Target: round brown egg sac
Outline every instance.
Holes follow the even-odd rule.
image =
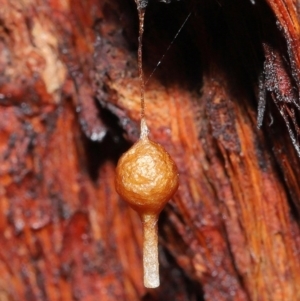
[[[158,214],[163,208],[167,201],[171,198],[178,188],[178,173],[176,165],[170,156],[162,146],[152,141],[145,137],[132,146],[127,152],[123,154],[118,163],[116,171],[116,189],[120,196],[134,209],[141,215],[146,214]]]

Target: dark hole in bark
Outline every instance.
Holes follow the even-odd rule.
[[[98,177],[98,172],[102,164],[108,160],[113,161],[116,165],[119,158],[122,154],[128,150],[132,143],[127,141],[124,136],[124,131],[118,123],[118,119],[112,112],[107,109],[102,107],[101,109],[99,103],[101,119],[107,127],[107,133],[102,142],[96,142],[89,140],[91,139],[84,138],[85,142],[85,149],[87,153],[87,169],[90,176],[92,180],[96,181]]]

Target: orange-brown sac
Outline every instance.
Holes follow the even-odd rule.
[[[141,215],[154,214],[159,214],[165,205],[177,190],[179,181],[178,172],[176,165],[170,156],[162,146],[148,139],[148,137],[144,137],[132,146],[127,152],[123,154],[118,163],[116,171],[116,176],[115,181],[116,189],[120,196],[134,209]]]

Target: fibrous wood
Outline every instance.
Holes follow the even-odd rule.
[[[72,1],[0,0],[0,242],[0,300],[214,300],[281,301],[300,300],[299,214],[300,178],[299,155],[299,90],[300,86],[299,7],[293,1],[186,1],[167,3],[149,2],[146,12],[144,39],[144,62],[146,79],[156,65],[188,14],[193,13],[145,88],[146,115],[153,140],[163,145],[175,160],[180,174],[179,190],[162,214],[159,225],[161,288],[147,291],[143,286],[141,253],[142,247],[142,231],[139,217],[115,194],[114,173],[117,158],[139,137],[140,99],[137,60],[138,17],[134,1],[109,0]],[[257,106],[260,101],[261,128],[257,128]]]

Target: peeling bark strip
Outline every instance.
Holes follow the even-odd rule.
[[[290,137],[299,157],[300,157],[300,126],[299,122],[300,112],[300,106],[299,91],[297,90],[296,85],[293,85],[293,80],[288,73],[287,68],[279,53],[266,44],[264,44],[264,48],[266,55],[266,60],[264,64],[265,84],[261,88],[271,92],[271,95],[284,120],[288,130]]]
[[[228,97],[225,90],[222,85],[216,82],[217,83],[212,83],[210,88],[212,94],[215,93],[213,97],[207,102],[207,111],[212,129],[212,134],[214,138],[222,143],[223,147],[229,151],[240,153],[241,151],[240,141],[239,140],[237,131],[235,127],[236,122],[236,118],[234,110],[234,106]]]
[[[193,13],[148,85],[146,94],[149,126],[152,138],[162,144],[176,161],[181,177],[180,189],[163,213],[159,226],[161,287],[154,291],[145,291],[142,281],[142,234],[138,217],[120,200],[114,189],[115,162],[132,141],[138,138],[139,103],[140,97],[136,58],[138,25],[135,2],[130,0],[46,1],[0,1],[0,299],[17,301],[130,300],[282,301],[299,300],[300,266],[299,250],[300,176],[299,158],[291,142],[285,122],[298,140],[300,72],[299,9],[293,1],[273,0],[251,2],[238,0],[200,1],[172,1],[168,5],[149,0],[145,25],[145,74],[149,75],[193,6]],[[256,129],[258,78],[264,68],[266,110],[262,130]]]

